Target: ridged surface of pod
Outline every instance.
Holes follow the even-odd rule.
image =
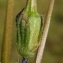
[[[40,40],[39,36],[41,31],[42,26],[41,21],[41,16],[37,13],[39,12],[35,11],[37,12],[29,10],[25,8],[26,9],[24,9],[18,14],[16,18],[17,32],[17,44],[18,50],[21,55],[21,56],[26,57],[31,57],[35,54],[37,49],[39,45],[39,38]]]

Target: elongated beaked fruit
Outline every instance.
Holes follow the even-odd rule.
[[[28,0],[27,3],[26,7],[20,12],[18,14],[16,17],[16,21],[17,31],[17,44],[18,50],[21,56],[26,57],[31,57],[35,54],[40,42],[39,43],[40,37],[40,33],[41,35],[43,25],[42,24],[42,20],[40,15],[38,14],[37,9],[37,5],[36,0]]]

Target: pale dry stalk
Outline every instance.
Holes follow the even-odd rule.
[[[50,0],[50,4],[49,7],[45,21],[44,31],[43,32],[42,36],[41,43],[38,49],[37,57],[36,58],[36,62],[34,63],[41,63],[41,62],[43,55],[44,50],[47,37],[50,24],[50,21],[53,9],[54,3],[55,0]]]
[[[4,28],[3,40],[2,45],[1,60],[1,63],[10,63],[10,58],[11,48],[12,36],[13,23],[13,19],[14,9],[14,0],[8,0],[7,5],[6,16],[5,20],[6,18]]]

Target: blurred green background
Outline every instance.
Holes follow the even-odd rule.
[[[63,63],[63,0],[55,0],[55,3],[52,16],[51,21],[50,27],[47,40],[45,48],[43,57],[42,62],[43,63]],[[26,5],[26,1],[28,0],[15,0],[14,16],[14,20],[13,27],[14,25],[13,30],[13,34],[12,45],[11,56],[10,61],[11,59],[11,63],[16,63],[18,60],[18,56],[19,56],[17,51],[16,44],[16,32],[15,28],[16,30],[15,21],[15,17],[17,13],[21,10],[22,10],[22,8]],[[0,0],[0,60],[1,58],[1,52],[2,42],[3,38],[1,37],[3,37],[4,29],[4,23],[6,14],[6,10],[7,0]],[[37,0],[38,8],[38,12],[42,15],[43,10],[44,12],[45,17],[48,9],[49,3],[50,0]],[[30,63],[33,63],[34,59],[31,58],[31,59]]]

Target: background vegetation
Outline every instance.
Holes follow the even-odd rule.
[[[55,3],[52,16],[50,27],[48,36],[46,44],[44,53],[43,57],[43,61],[41,62],[46,63],[63,63],[63,0],[55,0]],[[22,8],[26,5],[26,1],[28,0],[15,0],[15,8],[14,12],[15,10],[14,17],[14,22],[13,26],[14,24],[13,31],[13,38],[11,42],[12,42],[11,59],[10,57],[11,63],[16,63],[18,60],[18,54],[16,46],[16,33],[15,18],[16,14],[21,10],[22,10]],[[3,37],[5,20],[6,10],[7,4],[7,0],[0,0],[0,60],[1,58],[1,47],[3,38],[1,37]],[[44,12],[45,17],[48,9],[49,1],[50,0],[37,0],[38,8],[38,12],[42,15],[43,10]],[[31,59],[30,63],[33,63],[34,59]]]

